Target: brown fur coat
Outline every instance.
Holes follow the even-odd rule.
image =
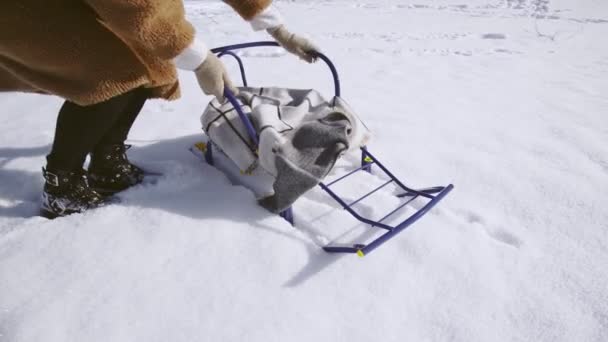
[[[174,99],[180,97],[176,70],[172,60],[192,42],[195,30],[186,19],[182,0],[1,0],[0,5],[0,91],[12,91],[35,92],[57,95],[81,105],[87,105],[103,101],[141,86],[149,88],[149,97],[156,98]],[[226,0],[243,18],[250,19],[265,9],[273,0]]]

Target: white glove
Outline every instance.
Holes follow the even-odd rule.
[[[314,53],[320,50],[315,45],[307,39],[292,33],[287,30],[283,24],[277,27],[267,29],[267,32],[284,48],[291,53],[310,63],[315,62],[317,58]]]
[[[196,75],[199,85],[205,94],[214,96],[222,103],[224,99],[224,87],[228,86],[236,95],[238,91],[232,84],[227,74],[223,64],[207,47],[201,40],[195,38],[190,46],[185,49],[178,56],[174,58],[174,62],[177,68],[184,70],[194,71]]]
[[[233,86],[232,82],[230,80],[223,64],[216,55],[212,53],[208,53],[203,63],[194,71],[200,87],[205,94],[215,96],[220,102],[224,102],[224,88],[227,87],[236,95],[238,92],[237,88]]]

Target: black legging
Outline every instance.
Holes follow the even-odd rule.
[[[124,143],[132,126],[147,98],[145,88],[139,88],[100,103],[88,106],[80,106],[66,100],[59,112],[53,145],[51,153],[47,157],[47,169],[51,170],[74,171],[82,168],[87,155],[94,152],[96,148],[100,146]]]

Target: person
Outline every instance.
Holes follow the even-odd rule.
[[[34,92],[55,95],[65,99],[58,115],[54,140],[43,171],[44,183],[41,208],[43,215],[51,218],[80,212],[103,205],[107,198],[143,181],[144,172],[127,158],[125,141],[133,124],[147,99],[156,98],[171,100],[179,98],[180,92],[176,68],[193,71],[203,92],[222,100],[225,86],[236,92],[221,61],[209,50],[186,17],[183,0],[5,0],[0,5],[0,91]],[[314,61],[315,46],[308,40],[289,31],[270,0],[223,0],[256,30],[266,30],[285,49],[308,62]],[[84,171],[83,166],[88,155],[90,159],[88,170]]]

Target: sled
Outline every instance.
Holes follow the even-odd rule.
[[[352,253],[363,257],[396,236],[421,218],[435,206],[453,189],[453,184],[419,189],[409,188],[381,163],[366,147],[361,147],[361,164],[328,183],[322,182],[318,186],[356,220],[369,226],[386,230],[383,234],[368,243],[357,243],[345,246],[331,244],[323,246],[323,250],[329,253]],[[337,183],[346,182],[355,174],[361,172],[371,173],[373,169],[379,169],[385,178],[381,185],[367,192],[357,199],[348,201],[337,194],[332,189]],[[390,184],[395,185],[400,192],[396,195],[402,202],[395,208],[388,209],[386,214],[379,219],[373,219],[356,210],[354,206],[362,201],[371,197]],[[233,166],[228,158],[210,140],[198,143],[195,147],[207,163],[216,167],[225,173]],[[240,71],[243,85],[248,86],[243,60],[233,51],[247,48],[268,46],[273,47],[280,46],[276,42],[268,41],[263,41],[225,46],[211,49],[220,58],[224,56],[232,56],[238,64]],[[227,88],[225,94],[226,99],[233,105],[246,128],[251,140],[257,145],[258,139],[254,126],[242,109],[234,94]],[[412,214],[396,224],[388,224],[387,221],[416,199],[422,199],[426,202]],[[324,62],[329,68],[333,77],[335,98],[341,96],[340,82],[337,70],[332,61],[325,55],[321,53],[316,53],[316,57]],[[295,226],[294,209],[288,208],[279,215]],[[235,182],[250,188],[251,184],[246,184],[246,175],[233,175],[228,177]]]

